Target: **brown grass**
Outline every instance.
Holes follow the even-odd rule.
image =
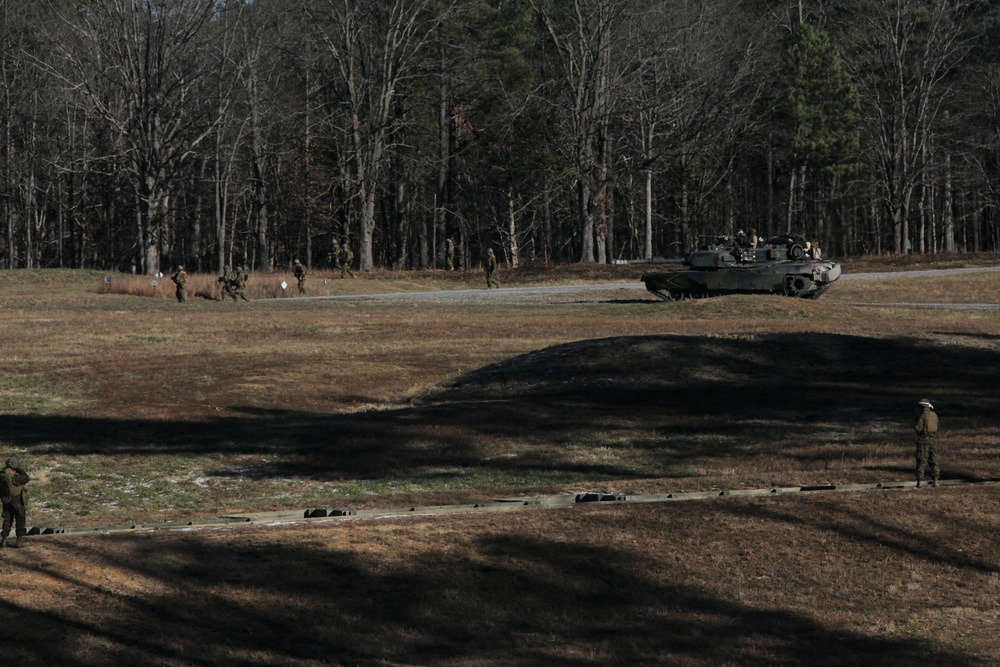
[[[947,478],[996,476],[1000,323],[996,310],[860,305],[876,303],[997,303],[997,274],[839,283],[819,301],[743,296],[664,305],[640,290],[445,303],[285,301],[228,305],[201,298],[187,304],[99,292],[100,273],[1,273],[0,438],[34,473],[32,525],[97,526],[314,506],[381,507],[475,501],[510,495],[600,490],[633,493],[910,479],[913,402],[924,394],[934,399],[942,416],[943,467]],[[0,566],[14,585],[6,602],[24,630],[10,658],[33,664],[655,665],[854,664],[990,665],[997,651],[997,486],[597,507],[502,514],[130,534],[44,536],[25,549],[0,551]],[[338,281],[337,289],[452,289],[463,285],[431,273],[421,279],[392,275]],[[637,280],[641,266],[561,271],[552,282]],[[535,270],[523,285],[545,279]]]

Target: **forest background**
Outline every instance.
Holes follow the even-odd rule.
[[[753,229],[761,236],[793,231],[819,242],[828,256],[997,250],[1000,152],[1000,3],[990,0],[266,0],[0,0],[0,268],[76,267],[153,274],[183,265],[195,272],[242,264],[263,272],[283,268],[299,257],[308,266],[332,266],[343,242],[354,248],[361,269],[444,268],[450,239],[460,268],[476,267],[490,247],[511,267],[542,263],[597,262],[680,255],[704,237]]]

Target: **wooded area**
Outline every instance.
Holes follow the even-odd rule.
[[[299,259],[311,266],[331,266],[342,243],[352,246],[362,268],[444,268],[449,238],[463,267],[477,267],[489,247],[510,266],[555,262],[596,262],[680,255],[705,236],[754,229],[761,237],[793,230],[819,242],[826,255],[997,250],[1000,174],[1000,2],[985,0],[0,0],[0,267],[82,267],[152,274],[184,264],[189,270],[212,271],[234,263],[269,272]]]

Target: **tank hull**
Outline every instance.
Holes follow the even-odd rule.
[[[734,294],[775,294],[801,298],[817,298],[829,289],[830,285],[840,277],[841,269],[839,263],[804,257],[800,246],[794,244],[788,247],[772,246],[744,250],[715,246],[691,253],[683,260],[686,268],[681,270],[648,272],[641,279],[649,291],[666,300],[675,300]]]

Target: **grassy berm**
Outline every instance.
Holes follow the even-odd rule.
[[[566,509],[313,521],[206,528],[108,531],[101,527],[157,524],[271,510],[412,507],[589,491],[635,494],[912,480],[915,402],[931,397],[940,415],[943,478],[966,481],[1000,476],[1000,272],[906,276],[908,268],[1000,266],[1000,256],[939,256],[918,266],[876,259],[844,263],[848,274],[818,301],[744,296],[664,304],[641,289],[642,266],[536,269],[502,273],[504,287],[607,282],[608,290],[521,294],[502,290],[458,298],[389,301],[294,299],[276,287],[283,276],[252,276],[251,303],[221,302],[209,276],[193,276],[190,302],[182,305],[136,278],[78,271],[0,271],[0,457],[16,453],[31,474],[30,526],[97,530],[31,537],[26,548],[0,550],[6,659],[21,665],[402,665],[602,667],[608,665],[987,666],[1000,656],[1000,484],[742,496],[650,504],[586,503]],[[317,296],[480,288],[481,273],[370,273],[347,281],[317,272],[310,276]],[[862,280],[850,275],[881,271],[899,274]]]

